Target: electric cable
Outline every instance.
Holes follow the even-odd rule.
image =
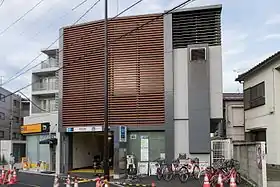
[[[5,84],[11,81],[11,79],[12,79],[19,74],[26,68],[30,65],[43,54],[41,52],[39,57],[37,57],[23,67],[11,77],[6,81],[5,80]],[[71,9],[71,11],[75,11],[77,9],[89,0],[84,0],[78,4]],[[36,38],[36,36],[38,36],[41,32],[42,31],[37,31],[39,32],[36,32],[34,36],[30,39],[32,40]],[[57,19],[61,19],[65,17],[71,13],[69,12],[68,12],[64,14],[60,17]],[[55,23],[53,22],[51,22],[46,28],[48,29],[49,28]]]
[[[2,6],[5,0],[2,0],[0,3],[0,8]]]
[[[40,54],[35,57],[32,61],[27,64],[16,73],[17,74],[13,76],[3,83],[2,82],[2,86],[8,83],[22,75],[39,66],[42,62],[39,63],[26,70],[21,73],[19,73],[31,64],[41,56],[42,56],[43,53],[41,52]],[[75,21],[72,25],[73,26],[77,24],[82,18],[98,4],[101,0],[97,0],[88,10],[87,8],[87,11]],[[63,35],[62,33],[61,35],[52,42],[45,50],[47,50],[51,48]],[[75,9],[80,6],[81,2],[79,5],[75,7]]]
[[[17,19],[13,22],[7,27],[2,31],[0,32],[0,36],[10,29],[10,28],[20,21],[27,15],[31,12],[43,2],[45,0],[41,0],[37,3],[30,9]],[[2,2],[3,5],[4,0]]]
[[[30,99],[23,93],[20,91],[18,92],[23,95],[30,103],[40,110],[46,112],[51,112],[48,110],[46,110],[40,107]]]
[[[182,3],[163,13],[148,21],[132,30],[126,33],[115,40],[111,42],[115,42],[121,39],[129,34],[130,34],[142,28],[146,25],[167,14],[168,14],[189,3],[194,1],[196,0],[187,0]],[[39,81],[39,80],[32,82],[21,88],[17,90],[12,93],[5,96],[4,98],[8,97],[26,88],[27,88],[32,85]],[[57,70],[54,72],[57,72],[66,67],[66,65],[68,65],[71,63],[66,63],[68,64],[65,64]],[[36,67],[41,64],[42,63],[40,63],[36,65]],[[101,46],[100,49],[104,48],[104,46]],[[80,56],[78,60],[81,60],[81,58]],[[34,66],[32,69],[35,68]],[[93,53],[95,52],[90,52]]]

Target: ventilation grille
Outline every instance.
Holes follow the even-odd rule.
[[[180,48],[186,48],[190,45],[197,44],[207,44],[210,46],[214,46],[221,45],[221,19],[220,21],[221,13],[221,8],[211,8],[213,9],[208,9],[189,11],[173,13],[172,17],[173,21],[172,25],[173,33],[173,49]]]

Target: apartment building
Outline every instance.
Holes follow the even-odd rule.
[[[21,134],[20,131],[20,126],[22,125],[23,121],[23,117],[28,116],[29,114],[29,104],[28,100],[21,98],[21,96],[15,94],[11,95],[12,92],[2,87],[0,87],[0,140],[22,140],[24,139]]]
[[[139,161],[144,162],[155,160],[160,157],[164,157],[170,162],[181,154],[186,154],[187,157],[198,157],[203,161],[210,162],[210,129],[214,129],[223,119],[221,34],[221,5],[214,5],[177,10],[163,17],[156,14],[122,17],[109,21],[109,39],[110,43],[109,54],[109,124],[110,128],[108,153],[113,160],[113,166],[115,174],[121,172],[121,165],[119,161],[127,154],[134,154]],[[60,41],[60,67],[65,66],[59,75],[59,96],[62,100],[59,105],[60,147],[61,173],[66,172],[72,169],[91,167],[93,158],[98,154],[102,160],[103,148],[104,100],[104,79],[103,20],[99,20],[74,26],[62,28],[60,32],[63,37]],[[121,35],[132,30],[136,30],[123,37]],[[145,23],[141,29],[134,29]],[[112,42],[117,38],[118,42]]]
[[[47,170],[51,171],[55,171],[56,159],[56,136],[58,120],[58,71],[58,49],[50,49],[41,51],[48,57],[41,64],[40,68],[37,69],[32,72],[32,82],[34,82],[31,89],[31,98],[32,104],[30,108],[30,115],[24,118],[24,125],[21,129],[21,133],[26,136],[27,145],[26,151],[26,155],[34,168],[39,161],[44,162],[47,166]]]
[[[280,135],[279,137],[280,128],[279,123],[280,117],[278,113],[280,112],[280,99],[277,97],[280,93],[280,51],[269,57],[251,69],[244,73],[238,76],[236,80],[243,84],[244,94],[244,108],[245,118],[244,116],[245,123],[246,141],[265,141],[267,146],[267,164],[276,166],[274,165],[280,166],[280,152],[278,144],[280,141]]]

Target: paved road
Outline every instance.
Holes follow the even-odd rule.
[[[45,176],[36,174],[22,173],[21,172],[18,174],[18,178],[19,182],[13,187],[48,187],[52,186],[54,181],[54,177],[52,176]],[[83,183],[79,183],[79,186],[82,187],[90,187],[95,186],[95,183],[93,182],[85,182]],[[60,186],[65,186],[65,183],[64,185],[62,181],[60,184]]]
[[[18,178],[19,182],[15,185],[13,186],[18,187],[49,187],[53,185],[54,177],[52,176],[44,176],[36,174],[22,173],[18,173]],[[162,181],[158,181],[153,177],[149,177],[142,180],[143,185],[144,184],[150,184],[155,181],[156,186],[159,187],[171,187],[169,186],[178,187],[188,187],[186,186],[195,187],[201,187],[202,185],[200,181],[190,179],[187,183],[183,184],[177,179],[173,180],[169,182]],[[79,183],[79,187],[90,187],[95,186],[95,182],[82,182],[84,183]],[[237,186],[240,187],[246,187],[248,186],[244,184]],[[65,183],[64,185],[62,181],[60,185],[61,186],[65,186]],[[116,187],[113,185],[111,185],[111,187]],[[226,184],[225,187],[229,187]]]

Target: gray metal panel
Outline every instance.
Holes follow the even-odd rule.
[[[209,77],[210,79],[209,73],[210,75],[209,67],[209,61],[203,62],[191,62],[189,57],[188,62],[188,81],[189,97],[188,101],[189,115],[189,151],[191,154],[196,153],[210,153],[210,94],[210,84]],[[196,45],[192,46],[189,46],[189,50],[192,47],[204,46],[202,45]],[[206,47],[208,53],[208,47]],[[209,56],[207,53],[207,57]],[[190,52],[190,50],[187,51]]]
[[[59,93],[59,97],[58,114],[58,131],[61,132],[65,132],[65,129],[61,128],[63,127],[62,114],[62,105],[63,87],[63,54],[63,34],[64,30],[62,27],[59,31],[59,35],[61,36],[59,40],[59,68],[61,68],[59,72],[58,85]]]
[[[165,155],[167,162],[171,162],[174,158],[174,104],[174,80],[173,75],[174,71],[173,62],[173,58],[172,25],[172,14],[168,14],[164,16],[164,76],[165,98],[165,150],[166,155]]]

